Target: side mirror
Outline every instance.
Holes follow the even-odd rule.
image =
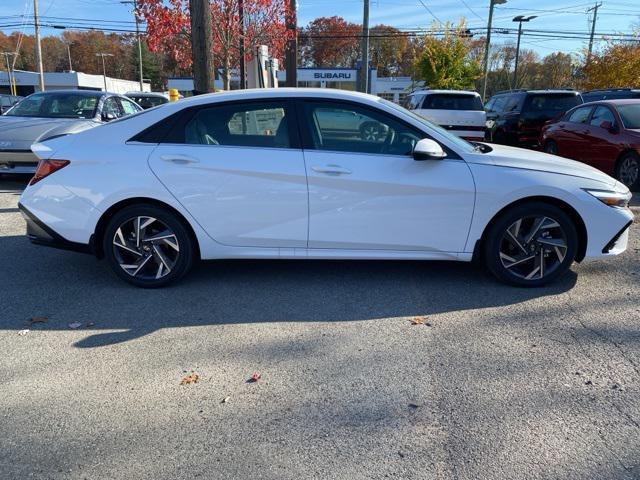
[[[603,121],[600,125],[600,127],[612,133],[617,133],[617,128],[609,121]]]
[[[103,113],[102,118],[102,119],[104,122],[108,122],[115,119],[116,118],[114,114],[109,112],[110,113]]]
[[[414,160],[420,161],[425,160],[439,160],[445,158],[446,154],[438,143],[433,140],[429,139],[422,139],[418,141],[413,150],[413,156]]]

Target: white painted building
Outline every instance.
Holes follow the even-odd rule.
[[[45,72],[44,76],[45,90],[83,89],[88,90],[105,90],[105,78],[101,75],[88,74],[73,71],[71,72]],[[37,72],[19,71],[15,71],[13,74],[18,95],[26,96],[39,90],[39,76]],[[125,93],[129,91],[140,91],[139,81],[135,81],[106,77],[106,81],[107,91],[115,93]],[[0,73],[0,93],[9,93],[10,89],[9,76],[5,70]],[[151,87],[149,83],[143,83],[144,91],[151,91]]]
[[[343,68],[298,68],[297,73],[298,87],[333,88],[356,91],[358,87],[358,70]],[[398,103],[402,102],[408,93],[420,85],[414,81],[409,77],[377,77],[377,69],[371,69],[370,74],[370,93]],[[194,88],[192,77],[175,77],[168,79],[168,89],[175,88],[184,96],[189,96]],[[277,77],[280,85],[284,85],[286,81],[286,71],[277,71]],[[232,87],[238,84],[238,76],[231,75]],[[221,80],[216,80],[216,88],[222,89]]]

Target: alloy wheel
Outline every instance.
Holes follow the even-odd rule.
[[[146,216],[137,216],[122,223],[115,232],[112,240],[114,256],[120,267],[129,275],[138,279],[145,280],[160,279],[171,273],[177,263],[180,253],[180,246],[176,234],[163,222],[154,217]]]
[[[511,224],[506,230],[500,241],[499,257],[503,267],[514,276],[526,280],[539,280],[552,273],[561,266],[567,255],[567,237],[559,222],[547,216],[527,216],[519,219]]]
[[[640,173],[640,161],[634,156],[629,155],[624,158],[621,161],[618,172],[618,176],[620,181],[627,186],[631,186],[635,185],[638,180]]]
[[[364,140],[371,141],[376,141],[379,137],[380,133],[378,127],[374,125],[367,125],[363,127],[362,132],[362,137]]]

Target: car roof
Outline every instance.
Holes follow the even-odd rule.
[[[535,90],[519,89],[514,90],[507,90],[496,92],[494,96],[500,95],[517,94],[573,94],[578,95],[579,93],[578,91],[569,89],[541,89]]]
[[[97,90],[91,90],[69,89],[60,89],[56,90],[37,91],[32,94],[67,94],[71,93],[86,96],[91,96],[114,95],[119,95],[114,93]]]
[[[480,95],[478,92],[465,90],[457,90],[435,89],[420,89],[422,90],[417,90],[411,93],[412,94],[448,94],[477,96],[479,97]]]
[[[146,92],[134,91],[130,91],[125,93],[125,96],[136,96],[141,97],[145,96],[154,97],[159,97],[166,98],[166,95],[162,93],[158,92]]]
[[[640,91],[640,89],[638,88],[607,88],[603,89],[595,89],[582,92],[584,94],[594,93],[613,92],[636,92]]]
[[[605,104],[614,105],[636,104],[640,104],[640,99],[636,98],[637,99],[605,99],[591,102],[587,102],[583,105]]]
[[[373,95],[357,92],[328,88],[298,88],[288,87],[286,88],[272,88],[254,89],[236,90],[205,94],[186,98],[176,102],[183,106],[206,104],[211,103],[212,100],[221,102],[224,101],[277,98],[303,98],[307,97],[320,98],[331,100],[339,99],[381,102],[381,98]]]

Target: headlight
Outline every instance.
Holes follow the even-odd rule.
[[[625,192],[620,192],[605,190],[587,189],[583,189],[588,193],[596,198],[608,206],[624,208],[628,206],[629,203],[632,196],[631,192],[628,190]]]

